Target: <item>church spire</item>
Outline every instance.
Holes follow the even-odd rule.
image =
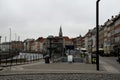
[[[59,37],[63,37],[62,30],[61,24],[60,26]]]

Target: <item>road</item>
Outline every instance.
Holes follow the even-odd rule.
[[[100,57],[100,61],[102,61],[115,69],[120,72],[120,64],[116,61],[117,59],[117,57]]]

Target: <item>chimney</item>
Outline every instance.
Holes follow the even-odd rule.
[[[115,18],[119,17],[117,16],[116,14]]]

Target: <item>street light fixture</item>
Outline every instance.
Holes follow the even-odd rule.
[[[99,72],[99,4],[100,0],[97,0],[96,3],[96,68]]]

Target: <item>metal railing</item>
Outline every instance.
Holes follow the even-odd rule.
[[[35,54],[31,53],[18,53],[20,54],[15,56],[11,54],[3,55],[0,54],[0,67],[9,67],[17,65],[26,64],[32,63],[38,61],[39,61],[43,58],[42,54],[33,53]]]

